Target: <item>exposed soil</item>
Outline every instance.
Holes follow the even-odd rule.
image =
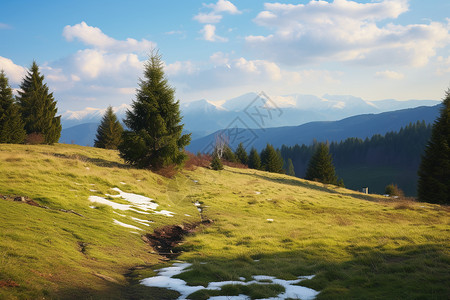
[[[68,213],[72,213],[79,216],[84,217],[84,216],[72,210],[60,209],[55,209],[45,206],[41,205],[34,200],[26,196],[8,195],[4,195],[0,194],[0,199],[22,203],[25,203],[29,205],[45,209],[55,210],[64,212]]]
[[[186,235],[194,233],[198,229],[200,225],[207,225],[212,223],[212,220],[207,219],[201,222],[189,223],[178,225],[167,225],[163,227],[155,229],[154,233],[141,236],[145,242],[149,243],[152,247],[158,254],[167,258],[168,259],[172,259],[176,257],[181,254],[180,250],[176,248],[183,240]]]

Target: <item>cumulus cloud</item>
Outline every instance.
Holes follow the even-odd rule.
[[[216,28],[214,25],[210,24],[206,24],[200,32],[202,35],[204,40],[214,42],[225,42],[229,39],[216,35],[215,30],[216,32]]]
[[[358,3],[348,0],[336,0],[332,2],[320,1],[311,1],[307,4],[292,4],[266,3],[264,11],[260,12],[254,20],[256,24],[272,30],[271,34],[264,36],[246,36],[247,45],[263,58],[291,65],[299,65],[311,62],[330,61],[351,61],[366,64],[391,64],[421,66],[426,64],[430,57],[434,56],[437,48],[445,46],[450,40],[449,29],[446,24],[435,22],[424,24],[397,25],[390,23],[384,24],[386,20],[394,19],[408,10],[408,0],[390,0],[368,3]]]
[[[4,70],[5,73],[9,80],[10,85],[11,84],[19,84],[27,73],[27,71],[24,67],[17,65],[10,59],[0,56],[0,70]]]
[[[375,77],[380,78],[388,79],[392,79],[397,80],[402,79],[404,78],[404,74],[397,72],[389,70],[384,70],[386,71],[380,71],[375,73]]]
[[[221,21],[222,17],[221,15],[216,14],[213,12],[209,13],[200,13],[192,18],[195,20],[199,22],[200,23],[217,23]]]
[[[213,4],[202,4],[206,7],[210,8],[215,12],[217,13],[224,12],[232,14],[239,14],[241,13],[234,4],[229,1],[225,0],[218,0],[217,3]]]
[[[156,47],[156,44],[143,38],[141,41],[132,38],[128,38],[124,41],[117,40],[108,36],[102,32],[99,28],[87,25],[84,21],[80,23],[72,26],[68,25],[64,27],[63,34],[67,41],[72,41],[76,39],[89,46],[109,52],[147,52]]]

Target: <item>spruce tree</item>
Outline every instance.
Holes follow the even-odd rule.
[[[252,148],[249,155],[248,163],[248,167],[254,169],[260,169],[261,167],[261,160],[259,154],[255,148]]]
[[[214,170],[221,170],[223,169],[223,165],[220,158],[219,157],[217,151],[214,151],[213,158],[211,162],[211,168]]]
[[[182,134],[183,127],[184,125],[180,123],[182,119],[179,108],[179,101],[174,100],[174,90],[168,83],[163,70],[163,63],[160,56],[157,52],[153,52],[146,63],[144,73],[144,80],[140,79],[139,88],[137,91],[136,99],[132,104],[132,109],[127,111],[127,115],[124,121],[126,126],[130,129],[123,132],[122,141],[118,148],[120,152],[120,156],[128,163],[141,168],[149,168],[157,170],[170,165],[179,165],[187,158],[183,148],[190,143],[190,134]]]
[[[19,95],[17,99],[20,106],[20,109],[25,128],[27,134],[39,134],[43,136],[45,143],[50,144],[58,142],[61,134],[61,125],[60,120],[61,116],[56,116],[57,112],[56,101],[53,96],[53,93],[49,93],[49,90],[47,86],[44,82],[44,76],[40,74],[38,65],[34,62],[20,86]]]
[[[240,143],[237,148],[235,152],[235,155],[238,161],[243,164],[246,165],[248,164],[248,156],[246,151],[243,145],[243,143]]]
[[[269,172],[280,173],[284,173],[283,166],[283,161],[281,156],[280,153],[275,150],[272,145],[268,144],[267,144],[266,148],[261,152],[261,161],[262,169]]]
[[[11,87],[9,86],[8,79],[2,69],[0,72],[0,143],[21,143],[24,141],[26,134],[19,110],[19,107],[14,103],[14,99]]]
[[[332,160],[332,158],[327,145],[323,143],[319,143],[315,152],[308,163],[308,167],[306,171],[305,179],[310,180],[318,181],[323,183],[332,184],[337,184],[337,177],[335,173],[335,169]]]
[[[237,162],[237,159],[231,148],[227,145],[226,144],[223,150],[223,152],[222,159],[223,159],[229,162]]]
[[[295,171],[293,163],[291,158],[289,158],[287,162],[286,173],[286,174],[291,176],[295,176]]]
[[[94,142],[94,146],[100,148],[112,149],[116,149],[121,142],[122,138],[123,127],[117,119],[117,117],[113,111],[112,107],[108,105],[108,107],[97,130],[96,138]]]
[[[441,110],[440,115],[433,125],[431,137],[424,151],[418,173],[419,177],[418,184],[418,197],[420,201],[441,204],[450,204],[450,88],[446,93],[446,97],[443,101],[443,106]]]

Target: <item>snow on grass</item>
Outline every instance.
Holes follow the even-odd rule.
[[[115,219],[113,219],[114,224],[124,227],[133,229],[138,230],[142,230],[141,228],[128,224],[121,222]]]
[[[98,196],[89,196],[89,201],[97,203],[104,204],[110,206],[114,209],[123,210],[129,210],[131,209],[131,205],[121,204],[108,200]]]
[[[164,210],[160,210],[162,211],[155,211],[154,214],[164,215],[165,216],[170,217],[174,217],[172,216],[176,213],[170,211]]]
[[[154,200],[148,197],[136,194],[124,192],[119,189],[119,188],[116,187],[111,189],[119,193],[118,195],[112,195],[106,194],[106,196],[110,196],[111,197],[116,198],[120,197],[129,202],[134,204],[137,207],[145,211],[150,210],[156,210],[159,205],[151,201]]]
[[[241,277],[239,281],[232,281],[210,282],[206,288],[202,286],[188,286],[186,282],[183,279],[171,278],[182,273],[192,265],[189,263],[178,262],[169,267],[158,270],[158,276],[151,277],[143,279],[140,283],[146,286],[164,288],[176,291],[182,295],[177,299],[185,299],[191,294],[201,289],[214,290],[220,290],[222,286],[231,284],[235,285],[268,284],[277,284],[284,287],[285,291],[275,297],[266,299],[286,299],[290,298],[308,300],[316,299],[314,298],[320,293],[310,288],[297,285],[299,283],[303,280],[313,278],[315,275],[305,276],[300,276],[295,280],[283,280],[272,276],[260,275],[253,276],[254,280],[246,282],[244,278]],[[208,298],[217,300],[226,299],[250,299],[250,297],[243,295],[236,296],[217,296]]]
[[[136,222],[145,226],[150,226],[149,222],[150,223],[154,223],[153,221],[140,219],[135,217],[131,217],[132,220],[136,221]]]

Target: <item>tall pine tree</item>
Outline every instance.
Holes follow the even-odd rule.
[[[113,111],[112,107],[108,105],[108,107],[97,130],[96,138],[94,142],[94,146],[100,148],[112,149],[116,149],[121,142],[122,138],[123,127],[117,119],[117,117]]]
[[[254,148],[252,146],[252,148],[249,155],[248,163],[248,167],[254,169],[260,169],[261,167],[261,160],[258,151]]]
[[[261,155],[261,163],[263,170],[265,170],[269,172],[280,173],[284,173],[283,166],[283,160],[280,153],[276,151],[272,145],[268,144],[267,144],[266,148],[262,150]]]
[[[418,197],[420,201],[441,204],[450,204],[450,88],[446,93],[446,97],[443,101],[443,106],[440,115],[434,124],[432,130],[431,137],[427,145],[421,161],[418,173],[419,177],[418,184]]]
[[[306,171],[305,179],[310,180],[318,181],[323,183],[332,184],[337,184],[337,177],[335,173],[335,169],[332,160],[332,158],[327,145],[323,143],[319,143],[315,152],[308,163],[308,167]]]
[[[183,151],[185,146],[189,144],[190,140],[190,134],[182,134],[183,127],[184,125],[180,123],[182,119],[179,108],[179,101],[174,100],[174,90],[168,83],[163,70],[163,63],[159,54],[154,51],[146,63],[144,73],[144,80],[140,80],[139,88],[137,92],[136,99],[132,104],[132,109],[127,112],[127,116],[124,121],[130,130],[124,131],[122,138],[123,140],[119,147],[120,155],[126,162],[141,168],[159,169],[171,165],[179,165],[185,160],[186,156]]]
[[[26,134],[38,134],[42,135],[45,143],[50,144],[58,142],[61,134],[61,125],[60,120],[61,116],[56,116],[57,112],[56,101],[53,96],[53,93],[49,93],[49,90],[47,86],[44,82],[44,76],[40,74],[38,65],[34,62],[20,86],[19,95],[17,99],[25,126]]]
[[[1,70],[0,73],[0,143],[21,143],[24,141],[26,134],[19,110],[19,107],[14,103],[14,99],[11,87],[9,85],[8,80],[3,70]]]
[[[248,163],[248,156],[246,151],[243,145],[243,143],[240,143],[237,148],[235,152],[235,155],[239,162],[245,165],[249,164]]]

